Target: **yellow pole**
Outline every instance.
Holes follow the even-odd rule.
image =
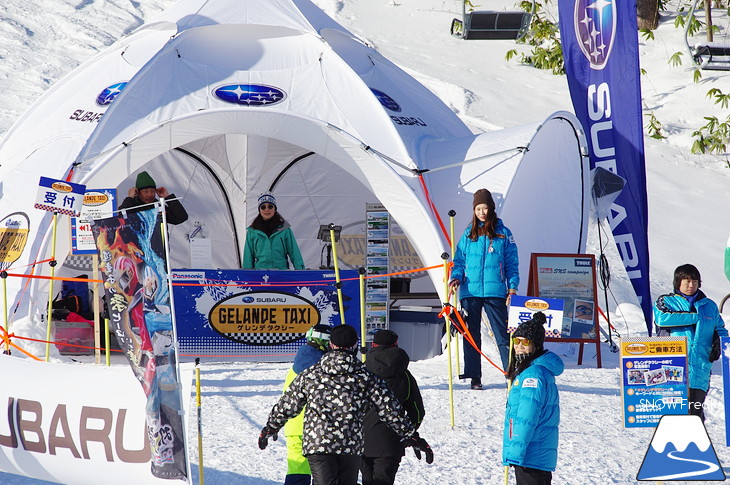
[[[106,365],[110,367],[110,337],[109,324],[109,320],[110,319],[106,318],[104,319],[105,325],[105,345],[106,361]]]
[[[47,363],[50,359],[50,345],[52,325],[52,310],[54,286],[55,268],[57,262],[55,258],[57,226],[58,213],[54,211],[53,215],[52,244],[51,261],[49,262],[51,269],[50,273],[51,278],[49,281],[49,293],[47,315],[47,324],[46,343],[45,360]]]
[[[455,254],[455,249],[456,245],[455,240],[455,232],[454,223],[456,211],[452,209],[448,214],[450,218],[450,224],[451,258],[453,262]],[[455,349],[456,363],[457,375],[461,368],[460,361],[460,357],[459,340],[458,333],[455,337]],[[457,305],[457,297],[456,292],[453,293],[451,302],[455,310],[458,310]],[[448,272],[447,277],[448,279]]]
[[[92,284],[93,304],[94,336],[95,345],[94,346],[95,364],[101,364],[101,339],[99,297],[98,290],[99,292],[99,285],[96,281]],[[98,255],[95,254],[91,256],[92,258],[92,278],[95,280],[99,280],[99,270]]]
[[[199,368],[200,359],[196,357],[195,362],[196,392],[197,418],[198,440],[198,455],[199,477],[199,485],[204,485],[204,475],[203,452],[202,422],[201,403],[201,390],[200,367]]]
[[[330,240],[332,247],[336,280],[336,285],[338,297],[338,302],[341,319],[341,324],[346,324],[345,318],[342,291],[342,284],[340,278],[337,253],[336,246],[334,224],[330,222],[329,226],[330,234]]]
[[[451,320],[448,314],[444,313],[446,324],[448,363],[448,381],[449,395],[450,417],[450,426],[455,427],[454,399],[453,390],[453,374],[451,354]],[[444,252],[441,256],[443,260],[444,270],[445,294],[448,295],[449,288],[448,271],[448,254]]]
[[[9,335],[10,333],[8,317],[7,290],[7,271],[3,270],[0,273],[0,278],[2,278],[3,284],[3,299],[4,303],[3,308],[3,320],[4,324],[3,327],[6,333],[5,338],[5,354],[10,356],[10,345],[9,341],[10,339]]]
[[[364,363],[366,359],[367,348],[366,343],[366,322],[365,299],[365,281],[364,276],[367,270],[363,267],[359,267],[359,272],[360,294],[360,301],[361,303],[360,308],[361,330],[361,359]]]

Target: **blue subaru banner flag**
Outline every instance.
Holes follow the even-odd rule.
[[[571,97],[576,115],[583,125],[589,145],[591,168],[601,167],[619,175],[626,180],[625,187],[611,207],[608,220],[623,263],[641,304],[650,335],[652,315],[649,281],[649,260],[647,230],[647,203],[638,47],[638,36],[635,1],[622,0],[559,0],[559,24],[566,71]]]

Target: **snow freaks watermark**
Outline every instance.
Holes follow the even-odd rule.
[[[726,477],[703,423],[699,416],[691,415],[665,415],[660,420],[649,446],[637,476],[638,481],[670,481],[681,480],[704,481],[724,481]]]

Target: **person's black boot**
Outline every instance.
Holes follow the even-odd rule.
[[[480,378],[472,378],[471,381],[471,389],[476,390],[482,390],[483,388]]]

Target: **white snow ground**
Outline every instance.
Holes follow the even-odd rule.
[[[683,32],[673,27],[675,12],[664,12],[653,41],[640,40],[644,109],[662,122],[667,140],[646,139],[646,161],[649,197],[649,233],[653,297],[670,290],[673,268],[688,261],[697,265],[703,276],[703,291],[718,302],[730,289],[723,272],[723,252],[730,228],[727,215],[730,192],[728,157],[691,155],[692,132],[705,124],[704,116],[719,116],[723,121],[730,112],[715,105],[704,95],[713,87],[730,92],[730,73],[704,71],[701,83],[693,83],[686,52],[683,66],[671,67],[668,56],[684,50]],[[526,50],[510,41],[461,41],[448,34],[450,20],[460,12],[459,0],[315,0],[316,4],[431,89],[477,131],[538,122],[556,110],[572,110],[565,78],[503,60],[508,49]],[[31,103],[68,71],[174,3],[170,0],[5,0],[0,6],[0,134],[5,133]],[[422,389],[428,413],[420,432],[433,446],[436,458],[432,466],[416,460],[410,452],[401,465],[398,482],[412,484],[502,484],[501,443],[505,388],[503,376],[485,366],[485,391],[470,391],[464,383],[455,384],[456,427],[450,427],[446,357],[442,356],[410,365]],[[588,361],[577,367],[574,356],[566,357],[567,371],[558,378],[562,413],[559,463],[553,479],[555,484],[633,484],[653,429],[622,429],[618,358],[603,345],[603,369],[596,369],[592,348],[587,349]],[[202,369],[205,483],[209,485],[281,484],[285,470],[285,446],[278,441],[262,452],[256,447],[256,438],[280,392],[288,364],[217,364],[204,362]],[[613,274],[609,303],[611,320],[623,336],[640,334],[643,324],[632,292],[614,254],[609,252]],[[725,445],[721,378],[718,371],[712,380],[706,425],[721,462],[730,471],[730,451]],[[1,484],[23,485],[47,482],[0,473]],[[513,8],[512,0],[492,0],[482,8]],[[195,419],[190,421],[193,462],[197,464]],[[193,465],[193,481],[197,484],[198,468]],[[569,346],[562,344],[557,351],[567,353]],[[676,0],[672,0],[669,9],[679,8]],[[485,348],[490,355],[496,355],[495,348]],[[592,250],[599,246],[593,237]]]

